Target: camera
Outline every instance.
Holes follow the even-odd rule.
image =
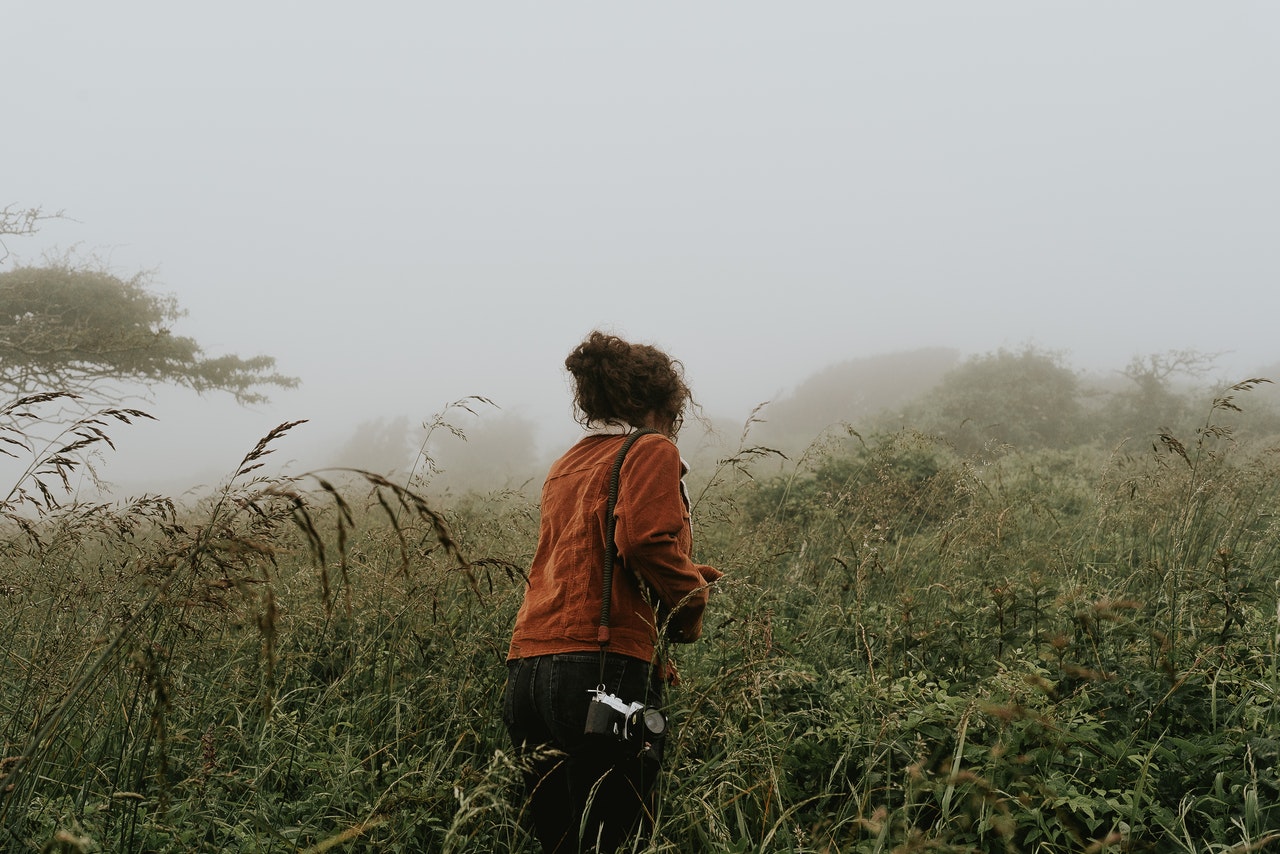
[[[661,757],[661,739],[667,728],[666,716],[661,710],[636,702],[628,703],[600,688],[587,691],[592,695],[588,710],[584,732],[588,735],[609,736],[624,746],[634,748],[637,754],[658,761]]]

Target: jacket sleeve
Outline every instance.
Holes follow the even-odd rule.
[[[636,442],[624,459],[615,514],[617,521],[615,536],[619,557],[625,566],[649,586],[657,598],[659,622],[667,625],[667,635],[672,641],[685,643],[697,640],[701,634],[703,613],[707,603],[709,584],[722,575],[712,567],[694,563],[691,558],[692,540],[689,514],[680,490],[682,468],[678,449],[674,443],[662,436],[646,436]]]

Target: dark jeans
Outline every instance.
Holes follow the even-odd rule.
[[[652,791],[661,762],[641,757],[609,736],[584,736],[584,728],[592,691],[600,684],[600,653],[584,652],[535,657],[511,661],[503,701],[503,719],[517,752],[528,764],[524,776],[534,830],[545,852],[612,851],[642,825],[647,827],[652,819]],[[608,655],[604,681],[605,689],[627,703],[638,702],[660,708],[663,683],[649,662],[621,655]]]

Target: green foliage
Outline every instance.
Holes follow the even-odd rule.
[[[3,510],[7,562],[0,613],[11,643],[0,692],[0,818],[6,850],[22,851],[71,845],[71,850],[257,850],[347,831],[362,808],[370,831],[380,824],[378,802],[398,792],[368,792],[360,781],[368,775],[379,790],[401,774],[398,750],[386,746],[387,732],[432,732],[432,721],[459,719],[455,701],[474,702],[466,695],[426,691],[444,706],[408,716],[394,686],[423,643],[404,627],[404,617],[432,607],[438,616],[457,595],[478,592],[478,579],[451,538],[446,521],[420,499],[373,473],[353,473],[370,491],[366,508],[354,505],[324,476],[268,480],[257,475],[263,459],[294,423],[274,429],[244,458],[223,490],[198,506],[182,510],[166,499],[146,498],[118,507],[19,500],[12,496],[52,496],[58,485],[16,486]],[[76,448],[50,451],[63,462],[38,464],[23,477],[32,483],[75,467]],[[319,801],[293,798],[336,769],[341,777]],[[367,570],[376,579],[369,599],[353,583]],[[440,570],[410,577],[412,565],[439,564]],[[468,630],[489,614],[477,612],[462,624]],[[34,418],[47,398],[25,403]],[[367,751],[364,732],[383,745]],[[414,678],[436,679],[418,666]],[[371,568],[363,562],[371,549],[377,556]]]
[[[1163,433],[1153,448],[1104,454],[1085,448],[969,456],[915,431],[824,440],[774,478],[752,470],[775,456],[748,442],[697,485],[699,558],[728,571],[714,589],[702,642],[672,649],[682,676],[666,705],[673,727],[654,834],[636,852],[1138,851],[1257,851],[1280,839],[1280,656],[1275,575],[1280,556],[1280,474],[1274,452],[1237,441],[1229,425],[1244,383],[1215,398],[1197,431]],[[537,529],[537,507],[517,493],[470,494],[441,515],[379,477],[279,482],[253,479],[261,457],[288,424],[246,456],[223,493],[194,508],[155,498],[118,507],[32,506],[8,516],[0,606],[9,652],[0,668],[0,851],[534,851],[499,710],[506,645]]]
[[[20,267],[0,273],[0,388],[13,397],[49,389],[117,398],[111,383],[176,384],[200,391],[227,391],[242,403],[257,403],[267,399],[257,389],[265,385],[291,388],[298,380],[273,372],[273,357],[206,356],[195,339],[172,334],[171,325],[184,314],[173,298],[148,291],[143,276],[122,279],[108,272],[56,264],[43,267]]]
[[[954,455],[936,442],[911,430],[886,437],[879,437],[874,445],[867,445],[858,437],[826,448],[820,456],[804,455],[794,474],[763,485],[749,499],[748,508],[756,522],[769,518],[803,523],[842,507],[866,515],[888,536],[886,527],[892,519],[899,533],[946,512],[946,484],[938,478],[954,461]],[[851,518],[848,514],[839,515],[848,522]]]
[[[915,426],[943,437],[964,453],[973,453],[993,445],[1006,445],[1024,449],[1068,446],[1079,441],[1083,427],[1079,380],[1061,357],[1029,346],[1020,351],[1002,350],[971,358],[947,374],[934,390],[924,396],[911,416]]]

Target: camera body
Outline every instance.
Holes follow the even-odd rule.
[[[588,735],[609,737],[625,747],[633,748],[637,754],[657,761],[661,758],[661,740],[667,729],[667,719],[661,710],[636,702],[628,703],[609,693],[602,687],[588,691],[592,696],[588,709],[584,732]]]

